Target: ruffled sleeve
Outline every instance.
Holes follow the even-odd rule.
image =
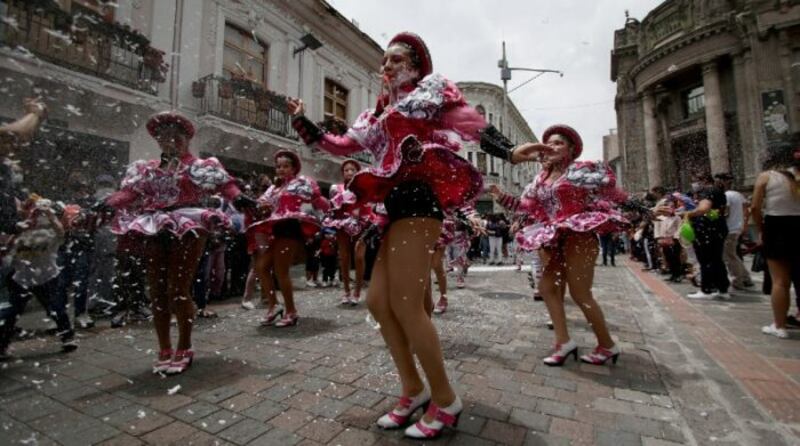
[[[328,200],[323,196],[320,190],[318,183],[314,180],[309,178],[303,177],[303,178],[311,189],[311,197],[310,202],[314,208],[318,210],[323,212],[327,212],[330,208],[330,204]]]
[[[627,193],[616,187],[616,178],[614,173],[607,163],[600,161],[595,162],[589,161],[577,161],[570,166],[567,173],[567,180],[574,185],[590,190],[593,196],[592,202],[595,206],[602,207],[612,207],[624,203],[627,199]]]
[[[138,160],[133,162],[129,165],[121,182],[120,190],[109,196],[106,200],[106,204],[116,209],[121,209],[129,207],[134,203],[141,194],[147,174],[150,169],[154,168],[157,161]]]
[[[507,193],[503,193],[498,199],[497,202],[504,208],[513,213],[518,213],[520,209],[521,200],[519,198]]]
[[[261,206],[267,206],[274,210],[277,206],[277,195],[278,187],[274,184],[269,186],[265,192],[255,201]]]
[[[240,191],[236,185],[234,178],[228,173],[218,159],[214,157],[203,159],[197,159],[193,161],[189,167],[189,177],[192,182],[203,190],[208,193],[220,193],[227,199],[231,200],[239,195]]]
[[[442,107],[440,119],[443,128],[448,129],[458,134],[463,141],[480,141],[480,131],[484,129],[487,125],[486,120],[472,107],[466,103],[462,93],[454,83],[448,80],[444,92],[444,102]]]
[[[478,132],[486,126],[486,122],[480,114],[466,103],[463,94],[455,84],[437,73],[426,76],[420,81],[414,91],[397,103],[394,107],[396,111],[409,118],[416,119],[433,120],[438,119],[441,125],[440,136],[447,140],[453,137],[446,133],[455,133],[461,139],[465,141],[478,141],[480,136]]]

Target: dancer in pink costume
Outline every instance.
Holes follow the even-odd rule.
[[[293,264],[302,262],[305,252],[304,246],[306,241],[315,236],[321,228],[319,219],[313,215],[301,212],[302,204],[310,204],[316,209],[324,212],[329,209],[329,203],[320,193],[319,185],[313,179],[300,175],[301,165],[299,157],[293,152],[286,150],[280,150],[274,156],[278,180],[264,192],[258,200],[259,209],[269,216],[253,223],[247,230],[253,232],[256,245],[255,263],[254,267],[260,283],[263,297],[268,303],[267,313],[261,325],[273,325],[277,327],[287,327],[296,325],[299,319],[293,296],[293,287],[289,273],[289,269]],[[273,272],[276,276],[285,302],[285,310],[278,305],[273,282]]]
[[[418,422],[406,429],[405,434],[413,438],[434,438],[446,427],[455,425],[462,410],[462,403],[453,390],[447,377],[437,331],[426,311],[425,300],[430,287],[431,253],[440,234],[445,213],[473,202],[482,190],[482,176],[470,163],[456,154],[464,141],[479,141],[487,125],[482,116],[469,106],[455,84],[432,72],[432,63],[427,47],[418,35],[401,32],[390,41],[382,62],[384,90],[375,109],[364,111],[344,136],[325,133],[303,115],[302,101],[292,100],[289,104],[290,113],[298,115],[292,122],[307,144],[343,156],[364,150],[370,151],[376,160],[373,166],[356,174],[347,188],[357,195],[358,203],[384,203],[389,220],[373,271],[367,301],[371,313],[380,324],[382,334],[397,367],[402,387],[402,398],[394,409],[377,421],[380,426],[387,429],[404,427],[418,408],[428,406],[426,413]],[[412,352],[418,357],[430,385],[430,392],[426,388],[416,368]]]
[[[591,354],[580,356],[583,362],[600,365],[610,360],[616,363],[620,350],[610,336],[602,310],[591,293],[594,271],[594,264],[598,251],[597,234],[616,231],[627,226],[628,222],[615,207],[627,197],[616,187],[614,174],[607,165],[576,160],[583,148],[582,140],[575,130],[565,125],[555,125],[546,129],[542,137],[546,144],[530,143],[512,148],[509,142],[506,153],[496,152],[492,154],[503,156],[511,162],[540,161],[544,169],[525,190],[520,199],[504,194],[494,185],[490,191],[503,206],[515,212],[525,212],[528,216],[527,224],[517,235],[517,241],[524,250],[538,250],[544,268],[539,290],[543,296],[552,320],[556,337],[554,353],[543,360],[546,365],[559,366],[571,355],[578,359],[578,346],[568,335],[564,305],[564,287],[568,285],[572,297],[581,309],[597,337],[598,345]]]
[[[198,159],[189,150],[189,143],[195,132],[193,124],[186,117],[174,112],[161,112],[151,117],[146,126],[149,133],[157,142],[162,151],[160,159],[136,161],[129,166],[119,191],[111,195],[104,203],[105,210],[116,209],[111,231],[119,235],[137,234],[143,239],[154,324],[158,337],[160,352],[153,369],[155,373],[177,374],[186,370],[191,364],[194,356],[191,340],[192,327],[195,310],[191,292],[192,284],[209,232],[230,226],[230,221],[222,211],[203,207],[199,204],[212,195],[220,194],[240,209],[254,207],[254,201],[241,194],[234,180],[216,158]],[[170,309],[175,313],[179,333],[177,349],[173,351],[170,336]]]
[[[366,246],[361,237],[370,224],[372,211],[370,202],[356,206],[357,196],[348,189],[347,185],[361,168],[360,164],[354,160],[345,160],[341,166],[343,183],[333,185],[330,190],[331,211],[329,217],[325,218],[323,225],[337,229],[337,238],[340,268],[340,272],[344,287],[344,294],[341,300],[342,305],[357,305],[360,299],[360,293],[362,289],[365,264]],[[353,256],[355,256],[355,290],[351,296],[351,291],[349,270]]]

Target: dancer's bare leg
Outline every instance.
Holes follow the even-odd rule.
[[[260,284],[262,301],[266,303],[268,313],[277,303],[277,299],[273,279],[274,262],[272,248],[265,247],[257,249],[254,255],[254,265],[253,269]]]
[[[387,246],[390,301],[391,309],[422,366],[431,388],[432,400],[440,407],[448,407],[455,399],[455,395],[447,377],[438,334],[433,323],[424,308],[425,288],[430,276],[431,258],[430,252],[441,233],[441,221],[431,218],[408,218],[391,223],[385,241]]]
[[[557,344],[564,344],[570,340],[567,328],[564,304],[564,292],[566,285],[565,271],[566,267],[564,261],[562,253],[555,249],[540,249],[539,253],[543,268],[542,276],[539,285],[539,291],[543,298],[552,322]]]
[[[388,278],[388,271],[387,243],[381,243],[373,268],[371,281],[367,293],[367,305],[370,312],[379,325],[381,333],[397,368],[400,379],[402,396],[414,397],[424,390],[424,384],[419,375],[411,352],[409,343],[399,323],[392,312],[389,301],[390,297]]]
[[[340,271],[340,275],[343,283],[345,294],[350,295],[351,288],[350,285],[350,278],[349,274],[350,270],[352,245],[351,238],[345,231],[340,230],[336,232],[337,238]]]
[[[591,290],[594,274],[595,260],[599,251],[597,237],[590,233],[571,233],[565,240],[563,250],[566,261],[566,279],[572,299],[579,306],[594,332],[598,340],[598,344],[604,348],[610,348],[614,346],[614,342],[610,336],[602,310],[592,294]]]
[[[160,350],[171,350],[170,327],[170,319],[171,311],[168,296],[167,278],[168,254],[168,246],[157,236],[144,237],[146,270],[153,317],[153,321],[157,336]]]
[[[206,245],[206,235],[196,235],[189,233],[180,238],[174,238],[169,254],[168,293],[175,311],[179,335],[177,347],[181,351],[192,347],[191,335],[195,312],[195,307],[191,291],[203,251]]]
[[[432,256],[432,268],[437,279],[440,296],[446,296],[447,290],[447,277],[444,268],[443,260],[444,254],[444,247],[437,247],[434,252]]]
[[[301,241],[293,238],[277,238],[273,244],[273,255],[275,272],[285,304],[286,312],[290,314],[297,312],[293,297],[293,286],[290,275],[290,268],[298,257],[303,251],[304,247]]]
[[[355,283],[355,295],[358,296],[363,288],[364,280],[364,274],[366,266],[366,244],[361,240],[356,240],[354,251],[355,259],[355,270],[356,274]]]

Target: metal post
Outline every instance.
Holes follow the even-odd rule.
[[[183,12],[183,0],[176,0],[172,48],[170,85],[170,98],[171,108],[174,110],[178,108],[179,91],[178,91],[180,72],[180,61]]]

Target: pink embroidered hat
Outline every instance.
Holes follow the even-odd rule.
[[[416,54],[419,60],[420,79],[432,73],[433,69],[431,55],[424,41],[416,34],[408,32],[401,32],[392,38],[388,45],[389,46],[395,43],[403,43],[410,46]]]
[[[562,135],[571,141],[574,147],[573,155],[573,159],[577,159],[581,155],[583,148],[582,139],[576,130],[569,126],[564,124],[557,124],[549,127],[545,130],[542,136],[542,140],[545,144],[550,136],[554,134]]]

